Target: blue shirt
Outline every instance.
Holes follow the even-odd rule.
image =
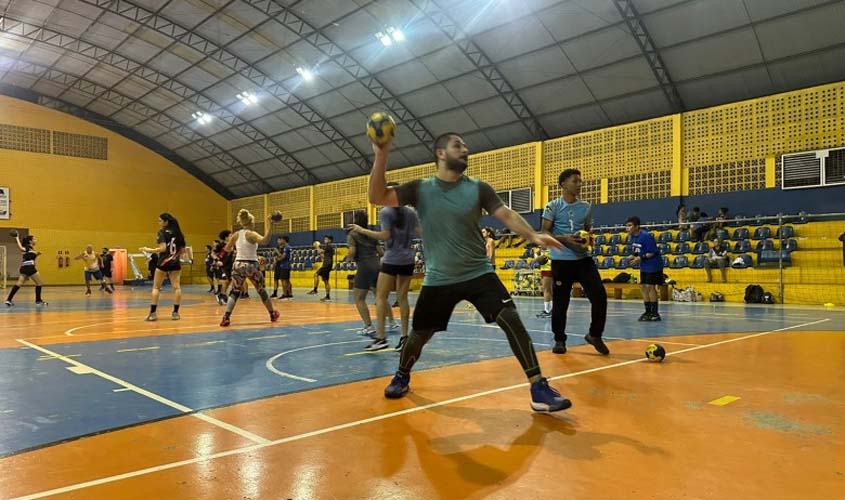
[[[388,231],[390,235],[385,244],[385,253],[382,261],[386,264],[393,265],[413,265],[415,260],[415,251],[413,247],[413,239],[417,236],[418,219],[415,211],[407,207],[385,207],[380,211],[379,216],[382,231]],[[403,227],[399,228],[396,224],[399,211],[403,214]]]
[[[279,249],[280,255],[276,263],[276,268],[284,270],[285,269],[291,269],[291,248],[287,245],[283,248]]]
[[[552,223],[551,233],[556,236],[565,235],[575,235],[582,230],[587,230],[592,224],[592,207],[590,203],[582,200],[577,200],[570,205],[561,197],[549,202],[544,209],[542,218]],[[586,249],[565,247],[561,250],[552,248],[550,254],[552,260],[579,260],[591,257]]]
[[[633,248],[633,255],[641,258],[640,267],[640,271],[644,273],[649,273],[662,272],[663,268],[663,262],[660,251],[652,234],[647,231],[641,230],[636,236],[632,235],[629,236],[629,242]],[[651,257],[646,258],[646,254],[652,254]]]

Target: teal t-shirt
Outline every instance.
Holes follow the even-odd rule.
[[[482,237],[480,223],[483,209],[491,214],[504,204],[490,185],[478,180],[463,176],[459,181],[451,183],[432,177],[407,183],[396,188],[399,204],[415,206],[421,224],[426,266],[423,286],[442,286],[464,282],[495,271],[486,255],[485,242]]]
[[[575,235],[582,230],[587,230],[592,224],[592,208],[590,203],[582,200],[577,200],[570,205],[561,197],[549,202],[543,212],[542,218],[552,223],[552,235]],[[551,249],[551,260],[580,260],[590,256],[586,250],[565,247],[561,249]]]

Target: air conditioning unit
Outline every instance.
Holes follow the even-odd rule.
[[[782,190],[822,187],[845,184],[845,148],[838,148],[786,154],[781,156],[782,180]]]
[[[512,190],[497,192],[497,194],[504,203],[510,208],[519,213],[528,213],[533,211],[533,203],[532,188],[521,188]]]

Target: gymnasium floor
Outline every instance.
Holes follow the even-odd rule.
[[[641,303],[610,300],[607,333],[612,354],[603,358],[582,342],[589,318],[589,302],[574,299],[569,313],[570,351],[562,357],[549,353],[549,321],[534,318],[541,308],[539,299],[516,299],[537,348],[544,373],[573,403],[573,409],[552,415],[536,414],[529,409],[527,385],[502,333],[459,304],[448,331],[437,334],[413,374],[409,397],[396,401],[383,399],[382,392],[399,359],[396,352],[361,353],[365,340],[355,334],[361,324],[347,291],[335,292],[335,303],[323,304],[298,289],[296,301],[275,303],[283,319],[272,326],[258,298],[240,301],[229,330],[217,327],[222,310],[200,286],[186,288],[181,322],[170,321],[170,295],[164,293],[158,323],[145,323],[148,288],[84,298],[81,288],[46,288],[47,310],[35,311],[31,287],[20,291],[16,308],[0,311],[0,498],[150,499],[155,498],[262,499],[378,498],[383,499],[479,498],[548,499],[795,499],[834,498],[845,489],[845,310],[721,304],[663,304],[663,323],[637,323]],[[642,350],[656,339],[670,352],[664,364],[646,363]]]

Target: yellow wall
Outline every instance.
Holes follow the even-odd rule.
[[[25,227],[38,238],[37,249],[43,253],[37,266],[48,284],[68,284],[81,282],[81,264],[72,261],[70,268],[58,269],[56,253],[67,248],[73,257],[89,243],[96,247],[128,248],[131,254],[141,246],[154,246],[158,215],[164,211],[172,213],[180,222],[188,242],[195,250],[197,260],[202,261],[205,244],[213,240],[218,232],[227,226],[227,200],[176,165],[133,141],[84,120],[24,101],[0,96],[0,123],[103,137],[108,139],[108,161],[0,149],[0,185],[11,187],[11,220],[0,220],[0,227]],[[8,270],[16,276],[17,270]]]

